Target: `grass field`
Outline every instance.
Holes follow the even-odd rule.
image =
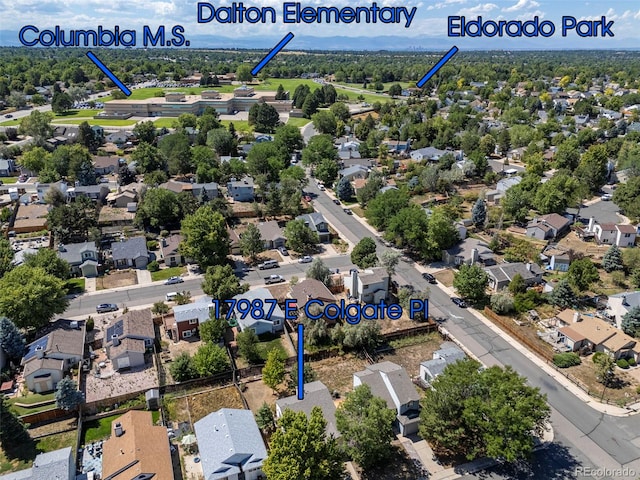
[[[83,119],[72,119],[68,120],[64,119],[53,120],[52,123],[55,124],[61,124],[78,125],[85,121],[86,121],[91,125],[106,126],[104,127],[113,126],[129,126],[134,125],[138,122],[134,120],[125,120],[103,119],[85,118]]]
[[[81,293],[85,291],[85,280],[84,276],[79,278],[73,278],[67,281],[67,289],[68,287],[70,293]]]
[[[111,415],[113,416],[104,417],[96,420],[92,420],[84,423],[83,434],[81,444],[85,445],[106,438],[110,435],[112,422],[121,416],[119,415]]]
[[[266,339],[263,342],[262,339],[257,345],[258,350],[261,358],[266,361],[269,352],[274,349],[279,350],[283,359],[287,356],[287,354],[282,344],[280,336],[272,339],[270,339],[267,337],[262,337]]]
[[[177,121],[177,117],[171,117],[169,118],[160,118],[156,120],[153,122],[156,127],[160,128],[164,127],[168,128],[172,128],[175,121],[176,122]]]
[[[54,408],[55,408],[55,403],[50,403],[35,407],[23,407],[14,404],[18,403],[26,405],[34,405],[43,402],[54,401],[54,392],[43,395],[30,393],[28,396],[10,398],[8,402],[14,412],[19,416],[36,413]]]
[[[186,273],[186,267],[182,266],[177,267],[173,267],[159,270],[155,272],[151,272],[151,277],[152,281],[156,281],[165,280],[173,276],[179,276]]]
[[[29,444],[20,446],[16,450],[16,458],[8,458],[4,451],[0,448],[0,473],[22,470],[31,466],[33,461],[38,453],[54,451],[62,448],[75,446],[76,431],[68,431],[41,438]]]
[[[228,128],[229,124],[232,123],[234,124],[234,127],[237,132],[252,132],[253,129],[246,120],[221,120],[220,123],[226,128]]]
[[[22,119],[14,119],[6,121],[0,123],[0,126],[17,126],[20,124],[20,120]]]
[[[66,112],[59,114],[55,114],[55,119],[65,118],[69,118],[78,117],[76,118],[93,117],[103,110],[93,109],[80,109],[78,110],[70,110]]]
[[[17,182],[18,178],[19,177],[2,177],[0,180],[5,184],[14,184]]]
[[[308,124],[312,120],[305,118],[293,117],[289,117],[288,122],[287,120],[287,125],[292,125],[298,127],[302,127]]]

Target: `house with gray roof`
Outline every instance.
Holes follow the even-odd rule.
[[[248,410],[244,410],[223,408],[206,416],[193,424],[198,443],[199,456],[205,480],[236,480],[241,477],[250,480],[256,480],[264,477],[262,466],[267,456],[266,447],[252,412]]]
[[[622,320],[623,316],[629,312],[633,308],[640,307],[640,291],[628,291],[608,296],[606,314],[615,321],[617,328],[621,328]]]
[[[421,362],[420,367],[420,379],[429,384],[438,376],[442,373],[447,366],[465,358],[466,356],[463,350],[458,347],[454,342],[445,342],[441,344],[440,349],[433,353],[431,360]]]
[[[254,200],[254,183],[252,178],[247,176],[240,180],[232,179],[227,183],[227,188],[228,196],[236,201],[241,202],[250,202]]]
[[[437,161],[443,156],[448,153],[453,153],[445,150],[441,150],[434,147],[427,147],[412,151],[410,154],[411,159],[415,161],[429,160],[430,161]]]
[[[16,160],[0,158],[0,177],[10,177],[13,173],[17,171],[15,161]]]
[[[360,165],[355,165],[348,167],[339,171],[339,178],[346,178],[350,181],[357,179],[366,179],[369,174],[369,170],[367,167]]]
[[[458,266],[464,264],[469,264],[480,263],[486,265],[495,265],[495,257],[493,253],[485,242],[469,237],[450,248],[442,251],[443,257],[443,262],[449,265]]]
[[[314,407],[318,407],[322,410],[323,416],[327,422],[326,429],[327,435],[332,435],[337,439],[340,435],[336,425],[335,414],[336,408],[330,391],[320,380],[304,384],[304,391],[303,400],[298,400],[298,394],[276,400],[276,418],[280,418],[283,414],[285,410],[290,409],[296,412],[303,412],[309,417]]]
[[[76,474],[75,463],[71,446],[54,451],[41,453],[36,456],[32,467],[3,475],[0,476],[0,480],[75,480]]]
[[[235,319],[242,330],[251,329],[258,335],[266,333],[274,333],[281,332],[284,327],[284,314],[279,305],[276,305],[268,320],[264,315],[256,319],[253,315],[246,315],[244,319],[235,308],[230,315]],[[257,288],[232,297],[237,301],[243,299],[248,300],[250,304],[255,300],[262,300],[264,307],[266,313],[271,307],[270,303],[266,303],[266,299],[273,302],[274,298],[270,291],[265,288]]]
[[[149,254],[147,249],[146,238],[142,236],[140,237],[135,237],[119,242],[115,242],[111,244],[111,255],[116,268],[135,268],[142,269],[146,267],[149,261]]]
[[[501,193],[505,193],[509,188],[518,184],[522,181],[522,177],[518,175],[504,178],[498,181],[496,186],[496,190]]]
[[[368,384],[373,395],[380,397],[386,401],[388,407],[397,413],[396,427],[404,437],[417,432],[420,420],[419,415],[420,407],[419,402],[421,398],[415,386],[404,368],[392,362],[385,361],[368,366],[365,370],[354,373],[353,380],[354,388],[363,384]]]
[[[104,204],[110,190],[107,184],[99,184],[97,185],[92,185],[69,187],[67,190],[66,195],[68,199],[74,199],[83,196],[100,203]]]
[[[308,227],[313,231],[317,233],[319,238],[320,242],[325,243],[330,241],[330,233],[328,223],[324,218],[322,214],[318,212],[314,212],[310,214],[304,214],[297,217],[296,216],[296,220],[303,220]]]
[[[514,262],[512,263],[501,263],[489,267],[485,267],[484,270],[487,274],[489,278],[489,287],[495,291],[499,291],[507,287],[517,274],[521,275],[526,285],[531,286],[542,282],[542,276],[543,272],[536,263],[532,263]]]
[[[312,278],[307,278],[304,280],[299,282],[292,286],[289,295],[291,299],[295,300],[299,308],[305,305],[310,299],[317,299],[322,301],[326,304],[331,303],[335,303],[336,299],[329,289],[320,281]]]
[[[378,303],[382,300],[387,298],[389,289],[390,279],[389,275],[384,267],[376,267],[359,272],[357,269],[352,269],[349,276],[345,277],[344,281],[345,287],[351,297],[362,303]]]
[[[152,314],[150,309],[130,310],[112,321],[106,329],[104,339],[107,355],[116,370],[140,366],[145,364],[144,355],[147,349],[152,347],[155,339],[155,333]]]
[[[58,245],[57,254],[60,258],[68,262],[71,268],[72,275],[78,275],[86,277],[94,277],[98,275],[98,265],[100,258],[99,252],[94,242],[81,242],[83,243],[61,244]]]
[[[209,320],[212,310],[214,306],[212,297],[205,296],[192,303],[182,305],[175,305],[173,308],[173,322],[170,326],[171,336],[176,343],[181,339],[186,339],[198,334],[199,325]]]
[[[277,221],[271,220],[273,221],[263,222],[258,224],[257,227],[260,233],[263,243],[265,249],[273,249],[285,246],[286,240],[283,230],[279,225]]]

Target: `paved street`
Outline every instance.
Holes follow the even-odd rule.
[[[580,215],[584,224],[588,225],[589,218],[593,216],[598,223],[619,223],[622,219],[617,214],[620,210],[618,206],[612,201],[606,201],[598,200],[591,204],[580,208]]]

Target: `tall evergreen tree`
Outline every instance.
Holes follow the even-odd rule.
[[[486,217],[487,213],[486,206],[484,199],[480,196],[475,203],[472,209],[472,215],[471,219],[476,227],[482,227],[486,221]]]
[[[614,244],[607,251],[603,257],[602,266],[606,272],[611,272],[617,270],[623,270],[624,266],[622,258],[622,254],[618,246]]]
[[[5,317],[0,317],[0,347],[10,359],[19,359],[23,356],[25,348],[25,342],[23,336],[13,322]]]

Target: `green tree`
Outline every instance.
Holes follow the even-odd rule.
[[[160,155],[160,153],[158,149],[152,145],[145,142],[140,142],[134,151],[131,156],[132,161],[136,162],[136,171],[139,173],[147,173],[159,170],[166,170],[166,163],[164,157]]]
[[[594,356],[594,360],[596,372],[596,379],[601,383],[606,386],[612,384],[615,377],[615,372],[616,362],[614,358],[610,355],[605,353],[605,354],[598,358],[597,362]]]
[[[487,212],[485,203],[484,198],[480,197],[475,203],[472,209],[471,216],[472,221],[476,227],[483,227],[486,220]]]
[[[254,145],[249,153],[247,157],[246,164],[247,171],[255,178],[261,176],[266,176],[268,181],[273,182],[278,180],[280,171],[284,170],[286,166],[286,152],[275,144],[275,142],[262,142]]]
[[[514,310],[514,299],[512,295],[503,291],[492,295],[490,299],[491,309],[496,313],[500,315],[504,315],[509,313]]]
[[[391,189],[383,193],[379,194],[369,201],[365,213],[368,222],[378,230],[385,230],[394,216],[401,210],[409,205],[409,197],[404,191]]]
[[[91,200],[86,197],[80,197],[74,202],[67,204],[56,206],[50,210],[47,216],[50,230],[54,233],[57,242],[62,243],[75,243],[87,241],[89,237],[89,232],[98,226],[98,218],[96,207]]]
[[[344,402],[338,408],[335,413],[336,425],[344,440],[347,454],[365,470],[369,469],[374,466],[383,464],[388,461],[393,451],[390,444],[394,440],[393,423],[396,418],[396,412],[388,408],[385,400],[372,394],[370,387],[366,384],[362,384],[346,395]]]
[[[44,248],[38,250],[35,254],[25,254],[23,262],[26,265],[33,268],[38,267],[42,268],[46,273],[54,276],[62,280],[66,280],[70,277],[71,271],[69,263],[58,256],[56,251]]]
[[[178,224],[180,216],[180,205],[178,201],[178,196],[172,191],[162,188],[149,188],[144,195],[138,207],[136,215],[136,221],[146,226],[150,226],[157,229],[170,227]]]
[[[483,155],[488,156],[492,155],[495,151],[496,146],[496,142],[493,136],[489,134],[485,134],[480,140],[479,144],[479,148]]]
[[[378,262],[378,258],[376,252],[376,242],[370,237],[364,237],[356,244],[351,253],[350,258],[352,263],[363,269],[375,266]]]
[[[572,308],[576,305],[577,301],[575,293],[566,278],[562,278],[556,285],[553,290],[549,295],[548,299],[550,304],[564,308]]]
[[[336,189],[336,194],[339,199],[343,200],[350,200],[354,195],[354,191],[353,187],[347,177],[342,177],[338,183]]]
[[[592,145],[583,155],[575,171],[575,176],[580,182],[588,187],[590,192],[597,193],[606,182],[607,175],[608,154],[605,145]]]
[[[432,249],[428,240],[429,220],[424,209],[416,205],[412,205],[403,208],[395,215],[391,218],[387,227],[384,235],[387,240],[392,241],[398,246],[402,248],[406,248],[427,258],[431,255]]]
[[[188,352],[183,352],[174,359],[170,366],[170,372],[173,379],[177,382],[181,382],[193,379],[198,377],[198,373],[194,365],[193,359]]]
[[[33,110],[28,117],[24,117],[20,120],[19,133],[33,137],[33,143],[37,146],[44,146],[47,139],[51,137],[53,130],[51,126],[51,122],[53,118],[53,114],[49,112],[42,112],[39,110]]]
[[[339,169],[339,165],[335,160],[329,159],[323,159],[318,165],[315,170],[315,176],[327,186],[331,186],[338,176]]]
[[[345,103],[341,102],[336,102],[331,105],[330,110],[336,118],[345,122],[349,120],[350,116],[349,107]]]
[[[240,248],[244,256],[249,257],[255,263],[258,254],[264,250],[264,243],[259,230],[255,224],[249,224],[246,230],[240,235]]]
[[[319,239],[317,233],[311,230],[309,226],[302,220],[292,220],[287,223],[284,231],[284,235],[287,240],[287,244],[290,248],[299,253],[306,253],[314,249],[319,242]]]
[[[602,266],[606,272],[612,272],[618,270],[624,270],[624,266],[622,258],[622,254],[618,246],[614,244],[607,251],[603,257]]]
[[[303,164],[308,166],[319,165],[322,161],[327,159],[337,161],[338,154],[333,144],[333,138],[329,135],[314,135],[309,141],[307,147],[302,150],[302,160]]]
[[[6,396],[2,395],[0,398],[0,424],[2,427],[0,430],[0,445],[8,458],[17,458],[23,460],[27,460],[25,457],[25,450],[31,450],[27,447],[33,447],[33,442],[24,424],[12,410]]]
[[[155,302],[152,307],[151,310],[154,315],[164,315],[168,314],[170,309],[169,308],[167,304],[163,301],[158,301],[160,302]]]
[[[8,240],[0,237],[0,277],[4,276],[4,274],[13,268],[14,254],[13,248]]]
[[[249,125],[254,126],[255,130],[262,133],[274,133],[280,122],[280,118],[276,109],[271,105],[267,103],[256,103],[249,109],[248,119]]]
[[[84,396],[78,389],[77,383],[69,377],[66,377],[58,382],[55,393],[56,406],[61,409],[69,411],[77,409],[80,404],[84,401]]]
[[[217,344],[224,335],[227,327],[227,321],[222,315],[218,318],[214,317],[214,312],[211,312],[210,318],[199,325],[199,335],[202,341],[206,343],[212,343]]]
[[[481,304],[486,298],[486,288],[488,284],[488,275],[479,265],[475,264],[471,265],[463,264],[458,271],[454,275],[453,285],[459,295],[468,300],[473,304]]]
[[[51,154],[42,148],[37,146],[27,151],[19,158],[18,163],[26,169],[37,173],[44,169],[45,165],[51,164]]]
[[[0,315],[8,317],[20,328],[40,328],[44,326],[57,314],[63,313],[68,305],[68,301],[65,297],[67,293],[65,282],[49,274],[40,267],[32,268],[22,264],[7,273],[0,280]]]
[[[153,144],[156,138],[156,131],[155,124],[151,121],[145,121],[143,122],[139,122],[133,127],[133,132],[137,139],[142,143]]]
[[[387,250],[383,252],[380,258],[380,262],[381,266],[385,267],[387,274],[391,277],[395,274],[396,268],[399,262],[401,255],[399,252],[392,250]]]
[[[54,113],[59,114],[63,113],[69,110],[73,106],[73,102],[70,96],[66,93],[59,92],[55,92],[52,98],[51,104],[51,108]]]
[[[185,174],[192,173],[195,169],[192,160],[190,144],[189,139],[185,133],[178,133],[170,134],[163,137],[158,144],[158,150],[168,166],[169,175]]]
[[[240,284],[238,278],[234,273],[233,269],[229,264],[219,265],[207,267],[202,285],[203,292],[213,298],[220,300],[222,305],[227,305],[223,302],[230,299],[239,294],[244,293],[248,290],[248,284]],[[223,307],[224,313],[227,313]]]
[[[325,265],[324,261],[320,258],[315,258],[306,272],[306,277],[317,280],[323,283],[324,285],[328,285],[331,273],[329,268]]]
[[[312,121],[314,126],[317,131],[323,134],[335,135],[337,126],[337,120],[335,116],[331,111],[327,110],[321,110],[311,116]]]
[[[389,87],[388,94],[393,98],[394,98],[401,95],[402,93],[402,88],[400,84],[396,83]]]
[[[428,258],[433,260],[441,258],[442,250],[448,249],[457,243],[459,239],[459,235],[454,225],[453,219],[446,208],[442,207],[436,207],[428,219],[427,244],[429,248]]]
[[[198,374],[203,377],[216,375],[230,368],[230,362],[225,348],[224,348],[212,343],[206,343],[199,347],[193,358],[193,365]]]
[[[301,150],[304,146],[304,140],[300,131],[300,129],[292,125],[283,125],[276,128],[274,142],[279,148],[283,148],[289,156],[297,150]]]
[[[504,369],[496,366],[480,371],[478,362],[471,360],[462,360],[446,367],[445,371],[432,382],[433,388],[426,391],[422,401],[420,435],[430,443],[436,452],[454,456],[463,455],[470,460],[484,456],[504,459],[509,463],[530,457],[534,446],[533,434],[541,437],[550,416],[550,410],[545,398],[538,389],[528,386],[525,378],[520,376],[509,366]]]
[[[224,263],[229,252],[229,236],[223,216],[218,212],[214,211],[210,205],[202,205],[195,213],[184,218],[181,229],[184,239],[180,246],[181,252],[185,256],[193,259],[203,268]]]
[[[271,433],[275,426],[275,419],[274,414],[270,406],[264,401],[262,405],[258,410],[255,415],[256,419],[256,423],[261,430],[266,433]]]
[[[224,128],[217,128],[209,131],[207,135],[207,145],[214,149],[217,154],[222,156],[231,154],[236,151],[236,138]]]
[[[527,291],[527,286],[525,282],[523,277],[517,272],[509,283],[508,288],[509,292],[513,295],[517,295],[519,293],[523,293]]]
[[[260,364],[262,361],[258,347],[259,339],[253,329],[246,329],[239,333],[236,338],[237,345],[239,354],[248,362],[251,364]]]
[[[627,334],[631,336],[637,336],[640,332],[640,307],[635,306],[628,310],[622,318],[621,327],[623,331]]]
[[[78,143],[88,149],[90,152],[95,153],[102,144],[102,140],[101,136],[96,133],[91,127],[87,121],[83,121],[78,127]]]
[[[268,351],[266,363],[262,370],[262,378],[264,383],[275,392],[280,384],[284,381],[285,375],[285,363],[279,350],[275,349]]]
[[[242,64],[238,67],[238,68],[236,72],[236,79],[241,82],[250,82],[254,79],[251,73],[251,69],[248,65]]]
[[[327,423],[322,414],[322,410],[318,407],[314,407],[309,417],[303,412],[295,412],[289,409],[284,411],[271,438],[269,454],[263,465],[263,471],[270,480],[289,480],[294,479],[317,480],[334,480],[339,478],[343,475],[344,469],[342,459],[336,441],[333,437],[327,438],[325,431]]]
[[[570,266],[567,275],[568,280],[571,285],[579,291],[585,291],[589,288],[591,284],[599,280],[600,276],[594,263],[588,258],[582,258],[584,259],[574,260]]]
[[[347,324],[342,329],[344,334],[343,343],[344,347],[355,350],[360,350],[364,348],[371,352],[381,345],[383,341],[381,334],[380,322],[360,322],[355,325]]]
[[[282,84],[279,84],[278,88],[277,88],[275,100],[286,100],[287,98],[287,91],[286,93]]]
[[[4,351],[8,358],[16,360],[22,359],[22,357],[25,351],[25,341],[23,336],[12,321],[5,317],[0,317],[0,348]]]

